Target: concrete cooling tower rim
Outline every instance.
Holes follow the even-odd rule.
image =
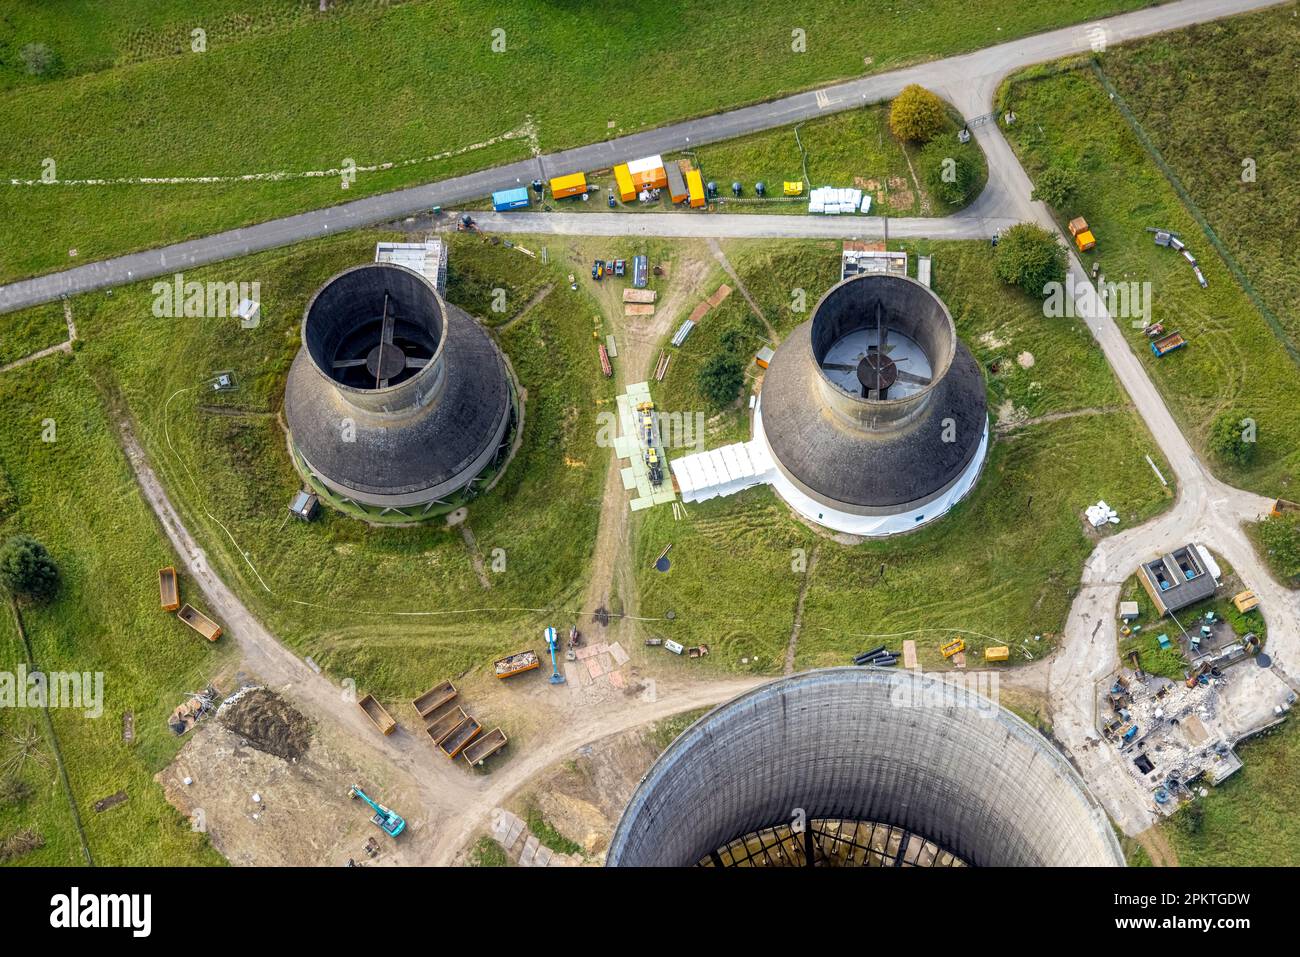
[[[831,819],[877,822],[904,828],[975,866],[1122,866],[1125,861],[1108,818],[1073,767],[1033,728],[993,702],[960,685],[937,685],[935,676],[862,668],[834,668],[775,680],[716,708],[689,727],[654,764],[636,790],[616,830],[606,859],[609,866],[692,866],[731,841],[765,828],[788,823],[799,808],[808,820]]]

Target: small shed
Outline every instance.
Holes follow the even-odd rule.
[[[1137,601],[1121,601],[1119,608],[1119,617],[1125,621],[1131,621],[1140,617],[1140,610]]]
[[[702,181],[702,175],[698,169],[692,169],[686,175],[689,199],[689,205],[693,208],[700,208],[706,205],[706,197]]]
[[[1240,593],[1233,597],[1233,601],[1234,605],[1239,613],[1245,613],[1255,608],[1259,605],[1259,598],[1254,592],[1248,590]]]
[[[758,351],[755,356],[755,362],[759,367],[764,369],[768,368],[771,360],[774,356],[775,352],[771,347],[763,346]]]
[[[626,163],[614,166],[613,171],[616,183],[616,188],[622,201],[629,202],[635,199],[637,195],[637,191]]]
[[[316,494],[307,490],[300,490],[294,497],[289,506],[290,512],[296,517],[303,521],[312,521],[319,512],[319,500]]]

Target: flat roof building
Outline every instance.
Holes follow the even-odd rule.
[[[1177,611],[1213,596],[1218,586],[1213,570],[1218,568],[1201,545],[1188,544],[1172,552],[1146,562],[1139,569],[1138,578],[1161,616]]]

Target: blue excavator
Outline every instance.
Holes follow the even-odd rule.
[[[353,785],[350,790],[350,798],[360,798],[375,811],[371,821],[391,837],[395,838],[404,830],[406,822],[400,815],[373,800],[358,786]]]

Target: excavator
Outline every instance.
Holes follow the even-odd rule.
[[[360,798],[374,810],[374,814],[371,819],[373,823],[391,837],[396,838],[405,828],[406,822],[400,815],[373,800],[358,786],[354,785],[350,789],[350,798]]]

